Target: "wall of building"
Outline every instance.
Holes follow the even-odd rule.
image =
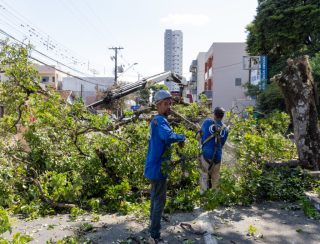
[[[212,89],[212,107],[221,106],[228,110],[234,107],[241,106],[244,104],[248,104],[248,99],[245,94],[245,90],[242,85],[249,81],[249,74],[248,70],[243,70],[242,58],[247,55],[246,50],[246,43],[213,43],[207,53],[205,58],[206,62],[212,62],[212,67],[208,69],[205,75],[205,82],[208,82],[207,87]]]
[[[199,96],[204,90],[204,79],[205,69],[204,71],[205,62],[206,52],[199,52],[198,56],[197,57],[197,102],[199,98]]]
[[[59,89],[59,85],[62,81],[63,77],[67,76],[65,74],[58,71],[54,68],[54,66],[52,67],[44,65],[35,64],[35,68],[38,70],[40,78],[40,84],[42,84],[46,86],[50,84],[56,89]]]

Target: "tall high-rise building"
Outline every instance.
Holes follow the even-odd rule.
[[[183,34],[181,30],[175,30],[167,29],[166,31],[165,29],[164,40],[164,70],[167,71],[171,71],[176,73],[180,75],[182,75],[183,56]],[[174,91],[179,91],[179,87],[176,83],[170,82],[166,82],[166,84],[171,92]]]

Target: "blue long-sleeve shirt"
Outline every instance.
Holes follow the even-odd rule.
[[[220,135],[220,143],[215,136],[214,138],[213,138],[203,144],[204,141],[214,133],[216,132],[216,127],[222,127],[223,125],[222,121],[215,121],[212,119],[205,119],[201,126],[201,141],[203,145],[202,146],[202,154],[205,159],[214,160],[218,162],[221,162],[222,158],[222,148],[224,145],[227,139],[228,135],[228,129],[225,127],[221,130]]]
[[[168,175],[167,172],[162,172],[161,169],[162,163],[167,163],[170,159],[170,152],[171,144],[175,142],[182,142],[186,139],[184,135],[177,134],[173,132],[165,116],[158,114],[153,119],[150,124],[150,128],[148,146],[148,150],[144,172],[145,177],[151,180],[159,180],[166,179]]]

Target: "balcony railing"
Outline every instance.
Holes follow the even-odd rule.
[[[211,90],[206,90],[202,93],[205,95],[206,95],[207,99],[212,99],[213,95],[213,91]]]

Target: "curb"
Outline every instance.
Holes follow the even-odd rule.
[[[305,196],[309,199],[316,209],[320,212],[320,200],[317,194],[313,192],[310,191],[306,192],[308,191],[304,192]]]

